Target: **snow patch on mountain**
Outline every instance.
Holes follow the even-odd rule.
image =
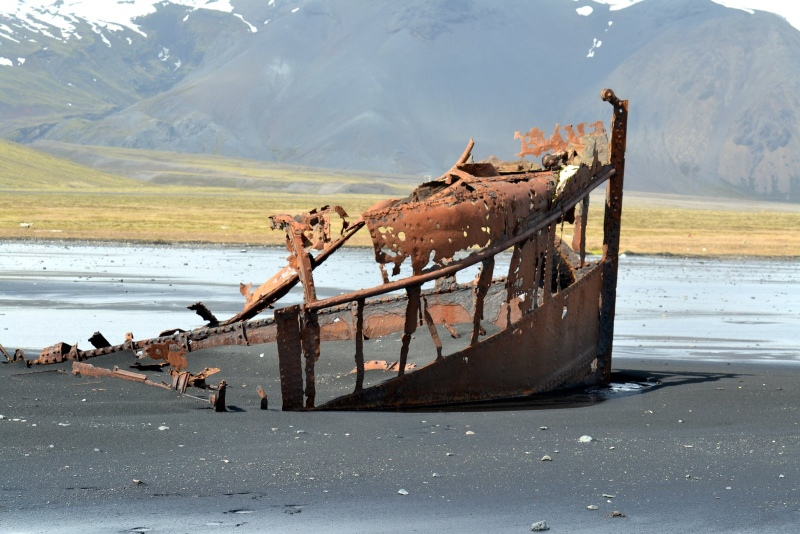
[[[800,29],[800,3],[795,0],[711,0],[714,2],[729,8],[740,9],[752,14],[756,11],[762,11],[774,13],[786,19],[788,23],[797,29]]]
[[[234,14],[234,16],[240,19],[243,23],[247,25],[251,33],[255,33],[257,32],[257,28],[253,25],[244,19],[242,15],[238,14]]]
[[[84,20],[92,25],[95,32],[101,35],[105,43],[106,37],[94,28],[100,27],[113,32],[128,29],[147,37],[145,33],[133,22],[136,18],[154,13],[157,5],[169,3],[185,6],[194,9],[205,9],[233,13],[233,7],[229,0],[172,0],[168,2],[164,0],[61,0],[57,2],[53,0],[4,0],[0,6],[0,15],[17,19],[26,30],[66,41],[76,32],[75,24],[80,20]],[[61,34],[60,38],[50,34],[50,28],[57,28]]]
[[[795,28],[800,30],[800,3],[796,0],[710,0],[710,1],[729,8],[742,10],[752,14],[756,11],[761,11],[775,14],[787,20],[787,22]],[[621,10],[646,0],[591,0],[597,4],[609,5],[611,11]],[[708,0],[696,0],[699,2]]]

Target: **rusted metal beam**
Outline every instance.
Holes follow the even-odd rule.
[[[421,299],[423,316],[434,344],[437,356],[435,357],[438,359],[442,357],[443,346],[435,324],[428,307],[427,301],[424,296]]]
[[[574,229],[572,245],[573,250],[578,251],[580,260],[580,266],[585,265],[586,243],[586,225],[588,221],[589,204],[590,198],[587,194],[581,202],[576,205]]]
[[[292,306],[275,311],[275,320],[277,327],[277,343],[282,395],[282,410],[299,410],[303,408],[303,380],[301,364],[302,342],[300,327],[300,306]]]
[[[364,309],[365,303],[364,299],[359,299],[355,304],[355,316],[356,320],[355,337],[355,353],[356,373],[357,371],[355,390],[359,392],[363,387],[365,368],[363,347],[364,333]]]
[[[477,344],[481,330],[481,323],[484,313],[484,301],[492,280],[495,261],[493,256],[484,260],[482,263],[481,269],[477,278],[474,293],[474,305],[472,334],[470,342],[470,345]]]
[[[416,330],[418,319],[418,315],[420,307],[420,298],[421,286],[418,285],[407,288],[407,293],[408,301],[406,311],[405,325],[402,337],[402,343],[398,371],[398,376],[402,376],[405,374],[406,366],[410,343],[412,336]]]
[[[556,227],[555,223],[551,223],[547,228],[546,239],[546,252],[544,256],[544,274],[542,292],[542,299],[544,303],[552,297],[553,290],[552,285],[555,257],[553,250],[555,243]]]
[[[227,382],[224,380],[222,380],[217,388],[216,393],[209,396],[209,402],[214,408],[215,412],[227,412],[226,403],[226,398]]]
[[[72,374],[90,377],[106,377],[115,378],[142,383],[146,385],[158,387],[164,389],[172,389],[170,385],[150,381],[145,374],[132,372],[123,370],[116,366],[112,369],[106,369],[82,362],[74,361],[72,365]]]
[[[310,254],[305,251],[302,242],[302,234],[297,231],[293,231],[290,238],[294,248],[300,280],[302,284],[304,293],[304,302],[308,303],[316,300],[316,291],[313,279],[312,268],[310,258]]]
[[[315,371],[315,364],[320,356],[320,326],[318,321],[316,312],[307,312],[303,314],[302,325],[302,348],[305,360],[305,385],[306,409],[312,409],[314,405],[316,394]]]
[[[602,382],[607,383],[611,378],[611,367],[615,313],[615,308],[622,207],[628,109],[628,100],[619,100],[611,89],[604,89],[601,94],[601,98],[612,105],[614,109],[612,121],[611,146],[610,153],[611,163],[617,171],[607,185],[604,225],[603,259],[604,269],[604,282],[601,297],[601,333],[598,343],[597,375]]]

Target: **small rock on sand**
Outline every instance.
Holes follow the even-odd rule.
[[[549,530],[549,526],[548,526],[546,521],[540,521],[533,523],[531,526],[531,531],[545,531]]]

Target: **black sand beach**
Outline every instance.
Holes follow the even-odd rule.
[[[282,413],[274,346],[231,347],[190,353],[190,371],[217,365],[228,384],[227,413],[215,413],[206,402],[157,388],[115,379],[72,376],[70,364],[27,368],[19,363],[0,365],[0,532],[528,532],[533,522],[546,521],[553,532],[630,532],[679,530],[701,532],[795,532],[800,518],[800,369],[796,347],[797,303],[790,309],[774,295],[797,292],[796,271],[788,263],[762,273],[746,262],[741,272],[754,274],[752,285],[743,276],[726,292],[696,283],[698,264],[689,261],[689,274],[677,272],[673,263],[655,263],[643,271],[622,271],[613,387],[534,399],[525,405],[484,406],[450,411]],[[323,353],[318,369],[318,395],[332,397],[352,388],[352,345],[335,343]],[[116,354],[89,361],[97,366],[129,368],[133,355]],[[270,410],[262,411],[255,390],[260,384],[270,396]],[[413,355],[422,362],[431,355],[419,334]],[[782,271],[792,280],[774,285],[757,282]],[[758,286],[762,298],[748,310],[751,288]],[[722,299],[729,301],[717,314],[706,311]],[[168,381],[167,375],[150,371],[153,381]],[[5,300],[3,321],[15,312]],[[382,351],[377,342],[368,348],[375,357]],[[762,306],[767,297],[776,305],[773,311]],[[2,281],[20,289],[20,278]],[[371,371],[374,381],[387,376]],[[203,398],[208,392],[188,391]]]
[[[225,360],[229,413],[214,413],[208,404],[159,389],[112,379],[92,379],[70,376],[66,365],[28,370],[18,364],[0,365],[0,379],[4,385],[0,434],[2,486],[0,529],[4,532],[191,532],[224,531],[265,532],[528,531],[532,522],[546,520],[554,532],[729,531],[794,532],[800,516],[800,418],[797,404],[800,369],[797,365],[619,360],[614,380],[654,384],[637,392],[578,392],[545,400],[526,409],[398,413],[294,413],[259,409],[256,384],[276,393],[275,382],[254,376],[252,362],[262,362],[258,346],[193,354],[197,366]],[[109,356],[103,365],[125,364],[131,357]]]

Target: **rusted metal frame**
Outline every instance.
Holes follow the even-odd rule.
[[[547,304],[525,315],[513,330],[502,330],[483,340],[478,344],[431,363],[401,379],[393,378],[356,392],[332,400],[316,408],[320,410],[341,409],[388,409],[417,406],[426,406],[495,399],[503,397],[524,396],[553,389],[567,383],[581,371],[588,371],[591,362],[595,360],[599,318],[595,304],[602,285],[602,264],[588,269],[581,283],[571,285],[553,297]],[[566,336],[546,335],[553,325],[575,334]],[[576,306],[566,317],[562,316],[562,307],[571,302]]]
[[[512,305],[517,301],[520,313],[524,315],[533,307],[535,272],[539,241],[536,235],[523,242],[515,245],[506,281],[506,328],[510,328],[512,324]]]
[[[150,381],[145,374],[136,373],[120,369],[116,366],[112,369],[107,369],[91,365],[83,362],[73,361],[72,370],[72,374],[90,377],[108,377],[122,379],[142,383],[146,385],[158,387],[170,390],[173,388],[169,385]]]
[[[505,328],[511,328],[512,323],[511,310],[512,302],[516,295],[516,285],[519,278],[518,274],[521,267],[520,243],[514,246],[505,283],[506,294],[505,305],[506,319]]]
[[[456,166],[467,162],[471,154],[472,150],[474,146],[474,139],[470,138],[466,147],[464,151],[455,164]]]
[[[543,302],[547,302],[551,298],[553,293],[552,288],[552,283],[553,271],[555,260],[555,251],[556,223],[552,222],[547,228],[547,238],[544,259],[544,268],[543,291],[542,296]]]
[[[523,232],[496,245],[472,254],[461,260],[455,261],[444,267],[377,286],[354,292],[315,301],[306,307],[310,310],[318,310],[348,303],[363,298],[368,298],[422,284],[446,276],[451,276],[459,271],[478,263],[528,239],[537,232],[562,218],[564,214],[577,204],[583,196],[564,201],[560,208],[556,206],[547,215]],[[587,192],[592,190],[615,174],[613,167],[589,183],[586,188]]]
[[[314,407],[316,389],[315,386],[315,364],[320,355],[320,327],[316,312],[304,312],[303,317],[301,334],[302,338],[302,349],[305,360],[305,391],[306,401],[305,408],[309,409]]]
[[[300,306],[292,306],[276,310],[274,315],[277,327],[277,344],[282,397],[282,410],[301,410],[303,406],[303,378],[301,362],[302,342],[300,319]]]
[[[624,175],[628,108],[628,101],[618,99],[611,89],[604,89],[601,95],[602,100],[610,103],[614,108],[612,123],[610,159],[616,173],[607,184],[604,226],[603,260],[604,266],[604,281],[601,295],[600,318],[600,335],[598,341],[598,353],[596,375],[601,382],[608,383],[611,378],[611,366],[613,342],[618,262]]]
[[[206,381],[208,377],[219,372],[220,368],[205,368],[200,373],[194,374],[187,371],[181,371],[174,369],[170,369],[169,373],[172,378],[172,382],[171,387],[182,394],[186,392],[187,386],[196,387],[201,389],[205,389],[209,387]]]
[[[310,258],[310,254],[305,251],[303,244],[303,233],[295,229],[291,230],[287,229],[288,236],[294,249],[300,280],[302,284],[304,293],[304,302],[308,303],[316,300],[316,293],[313,278]]]
[[[355,391],[360,391],[363,387],[365,369],[363,345],[364,337],[364,309],[365,303],[364,299],[359,299],[355,304],[355,313],[356,317],[355,324],[355,360],[357,373]]]
[[[274,323],[272,317],[238,324],[215,327],[204,327],[181,333],[179,337],[175,335],[163,336],[136,341],[130,340],[120,344],[86,351],[76,350],[78,356],[74,359],[82,360],[123,351],[146,351],[151,345],[167,343],[182,345],[189,353],[193,350],[192,343],[214,338],[226,338],[232,334],[238,341],[234,343],[227,342],[222,344],[238,344],[249,345],[248,332],[256,332],[261,328],[268,327]],[[43,350],[39,357],[45,356],[44,360],[32,360],[31,364],[42,364],[63,361],[64,356],[60,356],[60,360],[44,361],[56,357],[53,349],[63,344],[59,343]]]
[[[536,254],[534,262],[532,301],[532,308],[535,309],[539,307],[539,291],[542,284],[542,276],[544,269],[544,263],[546,260],[546,255],[547,251],[546,240],[547,234],[541,231],[531,238],[536,241]]]
[[[572,244],[572,249],[578,251],[580,259],[580,267],[584,267],[585,261],[586,233],[586,226],[588,222],[589,198],[588,194],[583,197],[583,200],[576,205],[574,229]]]
[[[457,339],[460,338],[460,334],[453,328],[453,326],[446,322],[443,323],[444,326],[448,331],[453,339]]]
[[[404,376],[411,338],[415,331],[417,326],[420,303],[421,285],[416,285],[406,288],[408,300],[406,310],[406,314],[404,330],[402,337],[402,342],[401,351],[398,369],[398,376]]]
[[[483,261],[480,272],[475,283],[474,296],[474,302],[473,325],[470,346],[474,345],[478,340],[481,330],[481,320],[483,319],[484,305],[484,301],[492,281],[493,272],[495,261],[493,255]]]
[[[522,275],[522,283],[521,292],[524,296],[524,300],[520,304],[520,311],[523,315],[531,310],[535,308],[536,300],[535,302],[537,286],[536,270],[539,253],[539,240],[535,234],[519,245],[520,251],[520,271],[517,273]]]
[[[263,295],[253,302],[250,307],[235,315],[229,319],[220,323],[223,326],[250,319],[269,307],[272,304],[285,296],[297,283],[300,280],[299,273],[296,273],[288,277],[277,287],[270,292]],[[358,219],[350,224],[343,234],[337,240],[333,241],[322,251],[310,260],[312,270],[320,265],[337,250],[359,230],[365,225],[364,219]]]
[[[443,346],[433,319],[428,309],[428,304],[426,298],[422,295],[421,300],[422,305],[421,309],[425,322],[428,328],[437,353],[436,359],[442,358],[442,354]]]

